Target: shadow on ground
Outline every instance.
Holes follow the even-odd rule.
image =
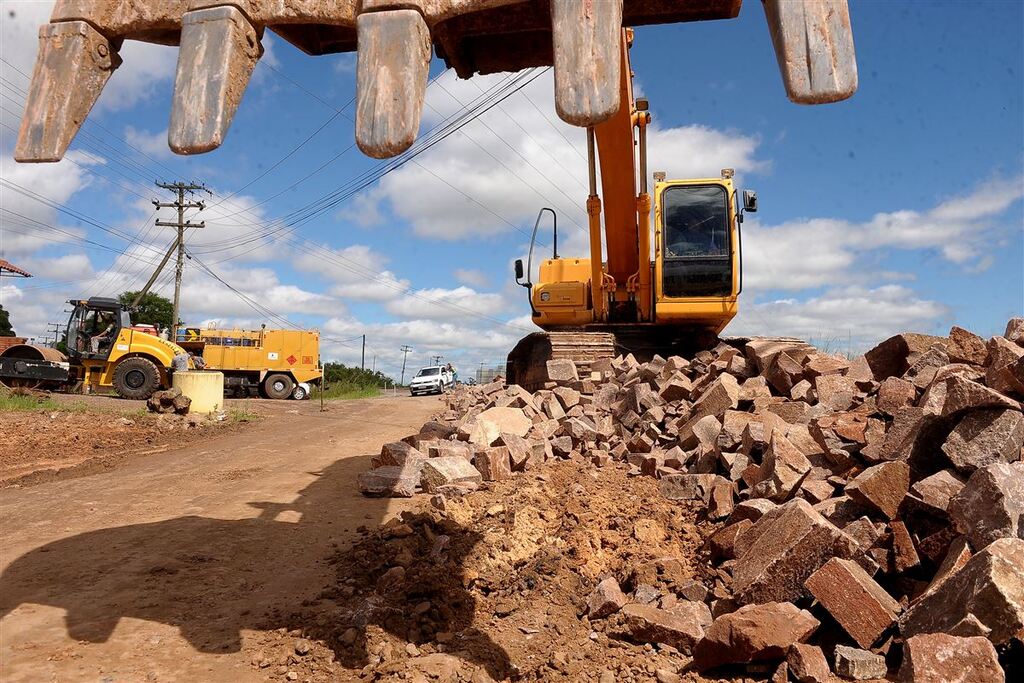
[[[241,630],[300,629],[332,647],[339,662],[348,668],[362,667],[370,659],[365,649],[367,627],[375,624],[402,640],[419,640],[441,633],[462,633],[468,644],[456,654],[484,667],[499,681],[508,669],[508,655],[485,635],[470,629],[476,599],[463,588],[459,567],[481,537],[466,529],[446,528],[448,540],[428,548],[444,571],[418,572],[416,577],[383,576],[389,568],[363,544],[338,550],[352,539],[343,533],[360,525],[376,528],[386,514],[387,500],[362,498],[352,487],[358,473],[368,468],[370,456],[342,459],[323,469],[290,505],[255,501],[249,504],[261,511],[256,518],[229,520],[192,516],[94,531],[47,544],[16,559],[0,576],[0,618],[26,602],[65,609],[68,637],[97,644],[108,640],[122,617],[130,617],[176,626],[194,649],[206,653],[229,653],[241,650]],[[338,618],[331,630],[309,623],[310,607],[330,602]],[[431,609],[421,614],[398,606],[406,601],[431,602]],[[339,588],[335,572],[359,575],[359,579]],[[429,619],[429,631],[423,632],[424,619]]]

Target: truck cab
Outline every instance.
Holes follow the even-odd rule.
[[[428,366],[421,369],[411,381],[409,385],[411,395],[441,394],[454,386],[454,373],[448,370],[446,366]]]

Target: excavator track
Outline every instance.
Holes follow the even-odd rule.
[[[612,358],[618,355],[615,348],[615,335],[609,332],[570,331],[566,332],[539,332],[528,335],[518,342],[508,357],[506,369],[508,383],[519,385],[530,391],[541,388],[548,380],[546,366],[547,360],[570,359],[574,361],[581,376],[586,376],[595,361],[605,358]]]
[[[640,362],[647,362],[655,355],[666,357],[673,355],[691,356],[698,351],[713,348],[720,340],[713,332],[703,329],[676,328],[648,325],[594,325],[583,330],[533,333],[520,340],[508,357],[506,368],[508,384],[518,384],[531,392],[541,388],[548,380],[546,365],[547,360],[570,359],[574,361],[581,378],[588,375],[592,365],[596,360],[631,354]]]

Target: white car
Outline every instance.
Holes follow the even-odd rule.
[[[440,394],[453,386],[454,382],[454,377],[452,372],[446,370],[445,366],[430,366],[421,369],[411,381],[409,385],[411,395]]]

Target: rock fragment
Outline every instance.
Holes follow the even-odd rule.
[[[948,511],[960,530],[967,534],[974,548],[983,548],[999,538],[1022,538],[1024,532],[1024,462],[1009,464],[998,462],[978,470],[970,477],[959,493],[950,500]]]
[[[927,633],[941,632],[964,636],[985,636],[995,645],[1001,645],[1017,635],[1024,626],[1024,540],[1005,538],[994,542],[976,554],[958,571],[954,573],[935,589],[926,593],[909,608],[900,619],[900,631],[906,637]]]
[[[939,633],[933,633],[913,636],[905,641],[903,649],[903,659],[898,678],[905,683],[923,682],[964,683],[1004,683],[1005,676],[999,662],[996,650],[988,639],[980,636],[962,637]]]
[[[694,647],[704,636],[705,630],[712,622],[711,612],[704,603],[686,601],[679,604],[670,611],[648,605],[630,604],[621,609],[627,631],[632,639],[637,642],[661,643],[671,646],[688,655],[692,652]]]
[[[839,645],[835,651],[835,660],[836,672],[842,677],[854,680],[861,680],[880,679],[886,677],[887,669],[884,657],[865,650]]]
[[[836,558],[829,561],[808,578],[806,585],[811,593],[861,647],[870,648],[895,621],[900,611],[899,603],[894,599],[855,562]]]
[[[771,602],[765,604],[747,605],[715,619],[700,642],[696,646],[693,653],[693,665],[699,671],[704,671],[727,664],[742,664],[764,661],[777,661],[785,658],[792,644],[806,642],[821,623],[809,613],[788,602],[781,603]]]

